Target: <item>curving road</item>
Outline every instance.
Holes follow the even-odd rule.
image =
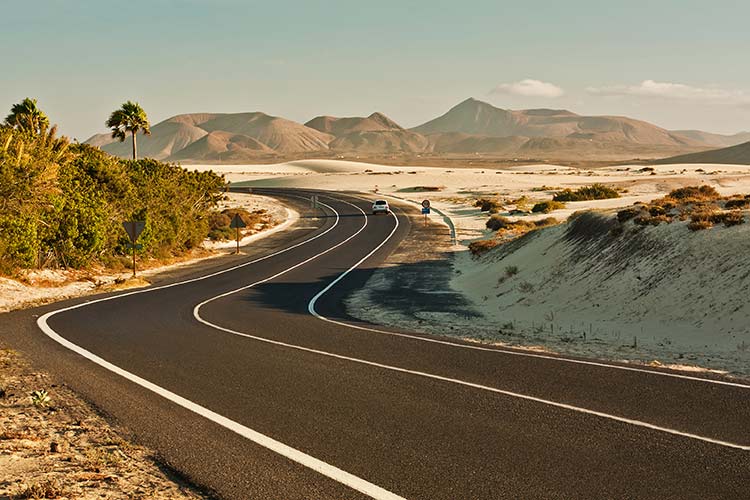
[[[8,341],[26,351],[132,431],[139,441],[156,448],[168,463],[223,498],[292,499],[393,498],[454,499],[539,498],[747,498],[750,493],[750,386],[729,381],[481,346],[363,324],[345,315],[341,299],[358,287],[410,231],[402,205],[393,216],[367,216],[369,202],[355,195],[320,193],[321,207],[313,212],[303,191],[262,190],[285,201],[304,214],[294,227],[244,248],[246,254],[181,272],[148,289],[92,298],[6,315],[0,330]]]

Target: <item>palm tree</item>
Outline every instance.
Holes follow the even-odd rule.
[[[10,113],[5,119],[5,124],[11,127],[28,131],[37,134],[41,134],[46,131],[49,126],[49,118],[38,108],[36,99],[27,98],[19,103],[13,105]]]
[[[131,133],[132,137],[132,146],[133,160],[137,160],[137,149],[136,136],[138,132],[142,132],[147,135],[150,135],[150,125],[146,113],[140,105],[136,102],[127,101],[118,109],[114,111],[106,122],[106,126],[112,129],[112,138],[121,140],[119,142],[124,142],[127,132]]]

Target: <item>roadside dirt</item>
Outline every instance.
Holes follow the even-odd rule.
[[[49,498],[74,499],[199,499],[212,497],[184,482],[147,449],[130,443],[123,439],[124,431],[111,426],[90,406],[64,385],[58,384],[49,374],[32,368],[21,355],[9,349],[0,348],[0,499]],[[34,400],[32,392],[46,390],[50,401],[44,402],[39,396]]]

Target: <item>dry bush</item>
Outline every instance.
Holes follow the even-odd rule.
[[[533,222],[533,223],[537,228],[546,227],[559,224],[559,220],[553,217],[546,217],[548,218],[540,219],[538,220]]]
[[[736,209],[747,208],[750,204],[750,197],[746,197],[744,198],[735,198],[727,200],[725,204],[725,209]]]
[[[17,494],[15,498],[24,499],[53,499],[66,496],[66,492],[62,488],[57,481],[51,480],[29,484]]]
[[[534,227],[534,224],[523,220],[514,221],[506,217],[498,215],[492,215],[486,223],[486,227],[494,231],[505,230],[509,230],[528,229]]]
[[[692,231],[695,231],[707,229],[712,227],[714,225],[709,221],[702,220],[700,221],[693,221],[688,224],[688,228]]]
[[[713,187],[706,185],[699,186],[690,186],[674,190],[669,193],[668,198],[678,200],[683,203],[714,201],[720,199],[720,195]]]
[[[620,223],[623,223],[634,218],[643,212],[644,208],[641,206],[637,205],[635,206],[629,207],[622,210],[618,211],[617,218]]]
[[[633,222],[638,225],[645,226],[649,225],[654,226],[658,226],[661,222],[668,223],[672,223],[672,218],[666,215],[662,214],[660,215],[645,215],[639,216],[633,219]]]
[[[549,213],[555,210],[561,209],[565,208],[565,204],[561,202],[552,200],[540,202],[534,205],[531,212],[538,213]]]
[[[497,212],[502,206],[498,201],[485,198],[477,199],[474,205],[475,207],[479,207],[481,211],[486,212]]]
[[[715,224],[719,224],[723,223],[727,227],[743,224],[744,222],[744,217],[743,213],[739,210],[733,210],[726,212],[721,212],[713,214],[711,218],[711,222]]]
[[[500,241],[492,239],[494,240],[481,240],[470,243],[468,248],[474,256],[478,256],[482,255],[500,244]]]

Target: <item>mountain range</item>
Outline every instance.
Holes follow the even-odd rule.
[[[154,125],[149,136],[141,135],[138,140],[140,156],[170,161],[222,163],[258,162],[293,156],[321,154],[358,155],[414,154],[457,155],[476,154],[526,158],[569,157],[603,158],[662,157],[670,155],[699,152],[712,148],[736,145],[750,140],[750,131],[732,135],[722,135],[693,130],[670,131],[644,121],[618,116],[584,116],[565,110],[544,109],[506,110],[472,98],[459,103],[444,114],[412,129],[406,129],[378,111],[366,117],[346,117],[318,116],[304,124],[259,112],[235,113],[199,113],[178,115]],[[110,134],[98,134],[85,141],[114,155],[128,158],[131,146],[112,139]]]

